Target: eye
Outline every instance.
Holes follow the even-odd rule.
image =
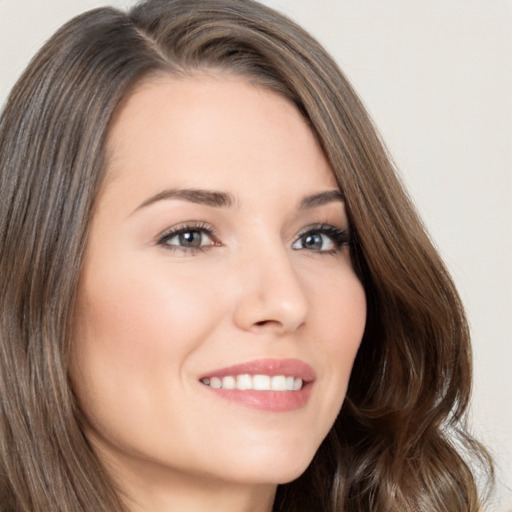
[[[198,225],[183,225],[172,228],[160,236],[157,243],[169,249],[176,250],[190,251],[191,252],[204,250],[212,246],[218,245],[214,238],[213,229],[203,224]]]
[[[293,249],[300,250],[306,250],[325,253],[333,253],[337,252],[344,246],[349,245],[350,237],[348,231],[339,229],[334,226],[326,224],[307,227],[299,236],[292,246]]]

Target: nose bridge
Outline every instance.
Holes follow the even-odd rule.
[[[283,333],[295,330],[305,321],[308,309],[308,301],[304,285],[293,263],[292,249],[287,249],[279,236],[272,240],[267,236],[265,242],[256,246],[252,244],[243,251],[239,268],[239,292],[235,309],[235,322],[245,330],[271,328]]]

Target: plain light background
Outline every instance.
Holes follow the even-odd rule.
[[[512,0],[265,0],[268,4],[287,14],[313,33],[334,56],[357,90],[371,113],[400,169],[402,176],[455,280],[466,305],[473,334],[476,381],[472,411],[474,430],[490,447],[498,463],[498,493],[490,509],[494,512],[512,512],[512,99]],[[96,1],[92,0],[0,0],[0,101],[2,105],[16,79],[38,48],[61,24],[79,12],[107,3],[119,7],[133,5],[133,0]]]

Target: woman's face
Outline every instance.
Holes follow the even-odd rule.
[[[143,83],[125,102],[116,117],[109,133],[107,178],[96,204],[79,287],[76,332],[71,369],[72,382],[85,418],[84,430],[99,456],[126,479],[151,477],[150,485],[163,476],[252,484],[274,484],[294,479],[304,471],[335,420],[344,398],[351,368],[363,334],[366,312],[365,293],[350,264],[347,215],[333,175],[310,129],[289,101],[232,76],[205,75],[181,79],[162,77]]]

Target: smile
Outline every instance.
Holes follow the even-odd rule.
[[[199,381],[205,390],[224,400],[262,411],[273,412],[289,412],[305,407],[310,398],[316,377],[315,371],[310,365],[297,359],[259,359],[211,371],[199,377]]]
[[[303,381],[301,378],[292,376],[278,375],[273,376],[267,375],[259,375],[241,374],[234,376],[230,375],[223,377],[214,377],[201,379],[201,383],[216,389],[270,391],[298,391],[302,389]]]

